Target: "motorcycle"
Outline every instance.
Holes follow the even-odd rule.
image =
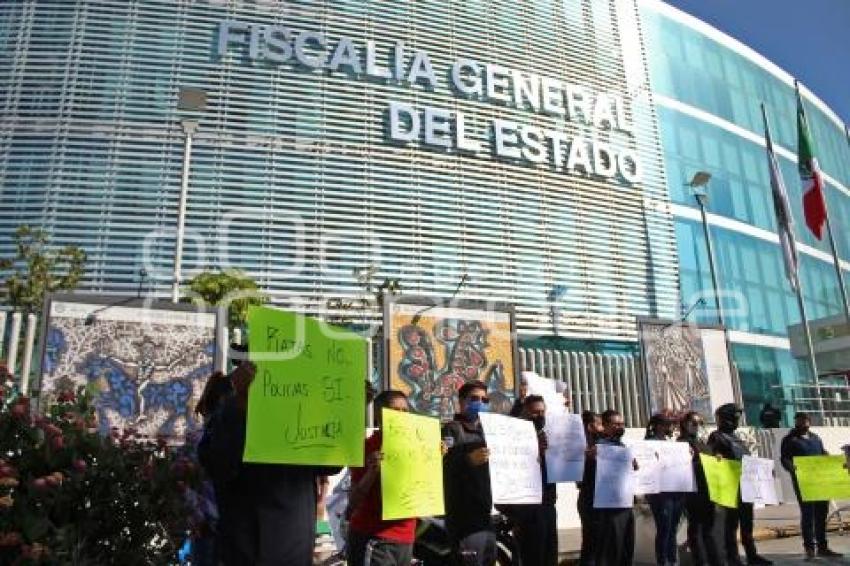
[[[438,518],[425,518],[420,520],[416,540],[414,544],[414,558],[423,566],[473,566],[477,564],[475,553],[464,553],[460,556],[456,556],[453,552],[443,520]],[[503,514],[497,514],[492,517],[493,528],[496,534],[497,546],[497,565],[502,566],[521,566],[516,541],[512,532],[512,525],[509,519]]]

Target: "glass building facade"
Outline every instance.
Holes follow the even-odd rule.
[[[804,223],[797,160],[796,102],[792,78],[748,48],[698,20],[660,2],[644,1],[641,5],[651,79],[657,107],[670,197],[673,207],[680,265],[680,291],[683,305],[691,305],[711,284],[707,251],[697,202],[687,183],[697,171],[710,171],[708,210],[721,286],[733,294],[724,298],[727,325],[732,331],[733,355],[740,374],[743,395],[750,422],[756,422],[761,401],[783,402],[800,392],[793,386],[812,382],[808,364],[790,356],[787,326],[801,323],[800,310],[785,273],[777,235],[764,142],[764,129],[759,103],[764,103],[769,117],[780,168],[790,195],[801,264],[800,271],[804,298],[810,320],[840,314],[843,307],[828,239],[817,240]],[[803,97],[815,141],[819,162],[825,175],[828,206],[845,277],[850,281],[850,141],[839,118],[804,88]],[[693,318],[708,323],[717,321],[715,312],[697,309]]]
[[[765,158],[759,101],[766,103],[796,218],[806,300],[812,318],[840,313],[840,300],[827,243],[813,239],[802,222],[796,167],[795,99],[791,78],[741,44],[656,0],[435,0],[431,1],[109,0],[85,2],[10,0],[0,3],[0,256],[12,253],[12,232],[23,223],[47,228],[55,244],[79,244],[90,256],[82,291],[119,295],[136,292],[139,268],[148,269],[147,291],[170,296],[183,163],[189,164],[182,281],[205,269],[239,268],[252,275],[277,303],[318,315],[338,315],[338,302],[356,302],[365,292],[354,274],[371,265],[375,282],[397,277],[405,294],[448,297],[467,273],[459,297],[515,304],[520,337],[530,343],[556,331],[564,347],[618,351],[635,347],[637,317],[676,318],[711,286],[698,208],[684,184],[698,169],[712,172],[709,207],[722,285],[738,294],[728,321],[745,399],[752,408],[766,394],[807,379],[805,367],[790,356],[786,328],[801,318],[782,269]],[[613,120],[589,124],[494,96],[465,95],[452,88],[452,64],[460,58],[519,71],[525,79],[544,78],[614,96],[631,131],[614,128]],[[507,120],[623,148],[637,157],[643,173],[638,181],[559,166],[556,147],[546,146],[547,160],[509,159],[492,155],[494,120]],[[803,91],[826,178],[829,203],[841,257],[850,261],[850,148],[839,120],[810,93]],[[388,139],[388,107],[395,101],[422,111],[428,106],[464,115],[467,134],[480,142],[480,151],[464,152],[420,139],[404,144]],[[436,83],[410,78],[420,53],[427,54]],[[321,69],[297,61],[295,38],[307,35],[302,54],[323,60]],[[189,153],[181,123],[198,122]],[[342,39],[351,38],[353,51],[332,64]],[[225,21],[243,26],[221,45]],[[390,78],[374,77],[366,69],[370,50],[372,68],[386,68]],[[378,319],[378,309],[356,312],[362,321]],[[696,310],[692,318],[710,324],[713,313]],[[352,55],[361,66],[338,64]]]

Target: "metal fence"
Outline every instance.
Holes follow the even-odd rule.
[[[618,411],[623,414],[627,427],[643,427],[647,421],[647,398],[639,356],[627,354],[604,354],[589,352],[572,352],[543,349],[520,349],[520,366],[522,370],[533,371],[545,377],[564,382],[570,392],[573,410],[580,413],[585,410],[600,412],[610,408]]]

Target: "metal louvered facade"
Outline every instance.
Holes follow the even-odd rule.
[[[200,0],[6,1],[0,4],[0,254],[9,255],[14,227],[26,223],[48,229],[55,244],[81,244],[90,257],[84,291],[134,293],[139,267],[151,270],[153,292],[167,296],[173,259],[184,142],[181,119],[198,121],[191,154],[183,279],[203,270],[231,267],[247,270],[276,301],[316,314],[330,314],[328,300],[361,295],[353,270],[374,264],[377,278],[397,277],[405,293],[443,297],[450,295],[464,272],[470,276],[459,297],[515,304],[519,331],[527,335],[552,332],[552,289],[561,288],[559,334],[578,338],[635,340],[635,316],[675,317],[679,310],[677,249],[636,0],[497,1],[493,0],[256,2]],[[411,50],[427,51],[439,81],[445,84],[451,63],[463,57],[622,95],[635,134],[594,130],[567,120],[423,86],[250,58],[247,45],[231,45],[221,57],[215,51],[223,20],[325,33],[331,46],[342,37],[352,37],[360,55],[369,40],[384,64],[399,41]],[[470,133],[486,141],[493,118],[619,143],[639,156],[644,174],[638,183],[555,169],[548,163],[533,164],[432,149],[421,143],[401,145],[386,140],[386,111],[391,101],[464,113]],[[207,99],[203,110],[180,110],[180,89],[194,89]]]

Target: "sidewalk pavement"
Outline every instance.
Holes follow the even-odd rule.
[[[804,556],[799,526],[799,512],[797,504],[785,504],[756,510],[754,535],[759,551],[777,564],[788,565],[811,564],[803,561]],[[635,564],[654,564],[654,525],[651,517],[636,511],[636,535]],[[839,532],[837,520],[830,521],[828,537],[833,549],[844,554],[844,558],[834,560],[818,559],[815,563],[824,564],[850,564],[850,510],[844,509],[841,514],[843,521],[843,532]],[[576,564],[581,540],[579,529],[566,529],[559,531],[559,546],[563,560],[561,564]],[[685,540],[685,521],[683,520],[678,539],[681,545]],[[683,560],[682,565],[690,563]]]

